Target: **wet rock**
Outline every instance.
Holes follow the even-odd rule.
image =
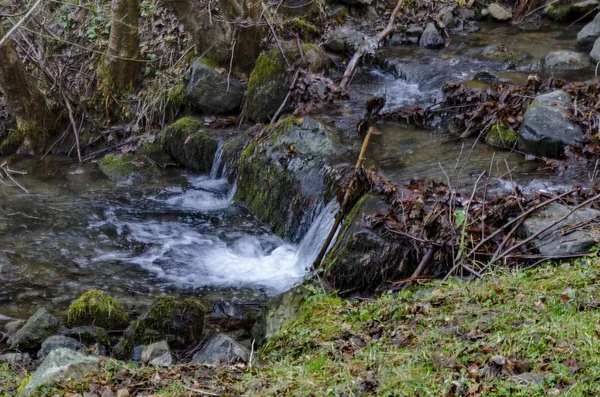
[[[345,48],[345,45],[344,38],[339,35],[337,35],[333,34],[332,36],[328,37],[325,41],[323,45],[326,50],[336,53],[343,53]]]
[[[579,32],[577,36],[577,40],[579,45],[584,48],[591,48],[596,40],[600,37],[600,13],[597,13],[593,20],[584,26]]]
[[[9,337],[8,343],[12,348],[27,349],[32,349],[39,348],[45,339],[55,333],[60,328],[60,322],[45,309],[41,308],[35,312],[19,330]]]
[[[487,8],[490,16],[495,19],[499,21],[506,21],[511,19],[513,15],[511,10],[497,3],[492,3]]]
[[[590,56],[594,61],[599,62],[600,62],[600,38],[598,38],[595,42],[593,47],[590,53]]]
[[[82,326],[78,327],[75,327],[61,331],[60,334],[67,337],[72,338],[82,343],[90,345],[97,343],[99,343],[105,346],[109,344],[109,336],[107,332],[102,328],[95,326]]]
[[[299,286],[270,299],[260,313],[252,330],[252,335],[257,346],[264,343],[279,330],[284,323],[296,317],[299,313],[308,291],[303,286]]]
[[[178,164],[195,171],[204,172],[210,172],[219,142],[219,137],[210,131],[203,128],[203,121],[192,117],[185,117],[168,126],[165,130],[162,140],[162,145],[165,150]]]
[[[82,352],[86,350],[86,346],[76,340],[75,339],[60,335],[54,335],[45,339],[41,346],[41,349],[38,351],[37,356],[38,359],[42,359],[46,357],[50,352],[59,348],[63,348]]]
[[[6,353],[1,355],[0,356],[0,363],[4,363],[19,364],[26,362],[29,362],[31,359],[29,353]]]
[[[69,327],[78,326],[96,326],[110,330],[117,329],[123,329],[128,323],[128,315],[116,300],[99,290],[91,290],[86,292],[70,305],[67,316],[66,323]]]
[[[237,113],[240,109],[244,93],[244,86],[235,77],[231,76],[225,71],[218,71],[213,64],[202,58],[194,61],[191,66],[191,74],[186,97],[186,102],[192,110],[207,114],[228,114]]]
[[[266,130],[269,138],[249,145],[243,151],[238,164],[237,187],[235,198],[238,202],[244,203],[261,221],[265,222],[279,235],[298,241],[308,229],[322,203],[330,200],[326,197],[329,187],[327,181],[331,170],[325,168],[327,157],[335,154],[335,135],[324,126],[311,118],[299,119],[290,116]]]
[[[175,162],[167,152],[165,151],[160,142],[144,142],[137,153],[147,158],[153,162],[160,167],[163,168],[169,165],[175,165]]]
[[[328,35],[325,41],[324,47],[330,51],[338,53],[341,53],[346,50],[349,52],[355,51],[359,46],[363,39],[363,34],[352,28],[347,26],[343,26],[336,29]],[[328,42],[330,43],[328,47]]]
[[[265,121],[270,119],[281,105],[287,94],[293,75],[279,49],[269,50],[261,53],[252,72],[249,77],[247,93],[247,114],[250,119],[257,121]],[[304,44],[302,47],[305,60],[309,71],[314,72],[321,71],[328,65],[329,59],[322,49],[313,44]],[[297,46],[284,46],[287,62],[294,64],[299,61],[300,55]]]
[[[97,163],[101,170],[108,178],[117,183],[129,184],[142,182],[150,179],[160,174],[159,168],[153,163],[146,158],[142,156],[131,154],[124,154],[119,153],[107,155]]]
[[[438,48],[444,46],[444,41],[442,37],[433,23],[428,23],[425,28],[419,42],[420,47],[427,48]]]
[[[26,324],[26,320],[16,320],[9,322],[5,324],[4,328],[7,334],[13,334]]]
[[[244,315],[242,308],[235,304],[229,301],[221,301],[216,303],[213,307],[213,311],[212,315],[215,317],[231,318],[242,319]]]
[[[152,365],[161,366],[165,367],[173,364],[173,360],[170,348],[165,340],[157,342],[144,347],[141,353],[141,361]]]
[[[506,82],[504,81],[506,80],[492,72],[486,71],[478,71],[473,78],[473,80],[482,82],[487,83],[499,83]]]
[[[506,46],[497,44],[486,46],[481,53],[483,57],[507,64],[507,67],[514,67],[522,64],[528,59],[528,55],[522,52],[513,49]]]
[[[223,334],[218,334],[209,340],[193,357],[191,362],[195,364],[210,364],[218,362],[229,365],[240,361],[244,362],[248,362],[250,355],[250,351],[229,337]]]
[[[171,296],[164,296],[156,299],[148,310],[125,330],[123,337],[114,349],[114,353],[117,358],[127,359],[131,357],[134,347],[140,345],[146,345],[163,340],[179,346],[188,346],[201,340],[204,324],[204,316],[206,312],[204,306],[196,300],[188,298],[182,298]]]
[[[35,372],[32,377],[23,389],[21,395],[26,396],[34,395],[36,389],[40,386],[51,383],[60,379],[68,379],[77,380],[82,378],[88,373],[98,370],[99,366],[100,358],[96,357],[88,356],[70,349],[60,348],[51,352],[44,360]]]
[[[540,156],[551,157],[558,157],[564,154],[564,150],[567,145],[579,146],[579,140],[584,136],[579,126],[570,122],[567,117],[566,107],[570,106],[570,101],[568,95],[561,91],[554,91],[554,92],[538,96],[526,112],[524,116],[524,121],[519,133],[518,146],[520,150]]]
[[[421,26],[414,24],[408,27],[405,32],[406,36],[420,38],[424,31],[424,30]]]
[[[343,292],[348,291],[358,292],[363,291],[374,291],[388,281],[409,277],[419,261],[415,258],[406,257],[405,252],[396,240],[388,238],[372,230],[360,226],[363,215],[367,216],[379,212],[387,213],[388,205],[379,198],[364,195],[354,206],[345,219],[332,248],[326,256],[322,265],[326,271],[324,277],[334,288]]]
[[[589,57],[585,54],[572,51],[555,51],[546,55],[544,59],[544,68],[550,70],[555,70],[559,71],[564,70],[576,70],[585,68],[591,65]]]
[[[526,219],[523,224],[523,231],[526,237],[532,236],[539,232],[542,232],[532,243],[539,251],[541,255],[547,256],[576,254],[589,252],[590,249],[595,246],[600,239],[600,231],[589,226],[566,234],[562,234],[562,230],[567,230],[570,226],[600,219],[600,211],[589,208],[585,209],[580,209],[572,213],[570,208],[561,204],[556,203],[552,203],[544,210]],[[566,216],[567,217],[553,226],[552,225]]]

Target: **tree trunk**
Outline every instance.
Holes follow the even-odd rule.
[[[17,132],[20,137],[30,139],[34,151],[39,151],[45,148],[51,134],[54,130],[56,120],[55,116],[48,106],[43,92],[36,86],[27,72],[21,60],[14,47],[11,38],[0,47],[0,89],[4,94],[6,104],[17,122]],[[4,37],[4,30],[0,23],[0,37]]]
[[[114,90],[119,91],[133,89],[139,66],[138,58],[139,56],[139,39],[138,22],[140,11],[140,5],[139,0],[113,0],[112,5],[112,13],[111,18],[112,22],[107,52],[104,56],[101,62],[101,77],[100,79],[101,89],[109,92]]]

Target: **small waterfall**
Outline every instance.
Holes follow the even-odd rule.
[[[335,199],[332,199],[321,211],[310,227],[308,231],[299,244],[296,254],[297,268],[309,269],[312,265],[327,237],[335,221],[338,205]],[[331,242],[335,241],[335,237]]]
[[[217,150],[216,150],[212,166],[210,173],[210,179],[218,179],[222,161],[223,149],[223,142],[221,139],[218,143]]]

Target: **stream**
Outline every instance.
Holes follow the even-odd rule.
[[[301,282],[306,275],[333,222],[336,207],[334,202],[322,207],[320,213],[299,245],[284,241],[232,200],[236,188],[220,176],[220,156],[216,156],[212,172],[208,176],[172,169],[150,183],[119,187],[105,177],[94,163],[77,164],[62,158],[48,157],[41,161],[24,156],[9,157],[11,168],[28,171],[18,181],[31,192],[27,194],[13,185],[0,185],[0,321],[10,318],[25,318],[42,305],[62,313],[78,295],[92,288],[102,289],[134,309],[145,307],[156,294],[171,293],[193,295],[208,303],[223,300],[258,303]],[[537,58],[557,49],[574,49],[577,27],[527,32],[512,26],[487,23],[478,32],[454,38],[450,46],[440,51],[407,47],[386,49],[387,66],[373,67],[359,74],[352,85],[353,99],[340,107],[325,107],[316,111],[322,121],[335,127],[348,145],[356,148],[360,143],[354,130],[367,97],[384,94],[388,97],[388,110],[400,106],[411,106],[440,97],[439,89],[444,80],[470,81],[478,70],[493,70],[515,80],[526,78],[526,71],[506,71],[501,65],[473,57],[473,50],[495,42],[508,44]],[[438,179],[454,187],[468,189],[482,172],[490,170],[499,192],[514,188],[514,184],[542,190],[575,183],[575,179],[563,180],[518,153],[496,150],[474,140],[459,141],[446,134],[415,129],[398,123],[382,123],[379,127],[384,134],[374,139],[367,155],[367,165],[375,167],[395,183],[406,183],[413,177]],[[406,73],[401,77],[389,69],[391,64],[402,65]],[[586,80],[592,71],[585,71],[578,76]]]

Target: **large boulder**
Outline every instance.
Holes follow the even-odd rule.
[[[8,343],[12,348],[27,349],[34,349],[39,348],[44,340],[60,329],[60,322],[45,309],[41,308],[35,312],[19,330],[9,337]]]
[[[600,13],[598,13],[593,20],[584,26],[577,36],[577,40],[579,45],[585,48],[591,48],[596,40],[600,37]]]
[[[561,51],[553,51],[545,56],[543,63],[545,69],[555,71],[576,70],[583,69],[590,66],[590,59],[588,55],[582,53],[571,51]]]
[[[223,71],[218,71],[214,64],[204,58],[200,58],[192,63],[190,80],[188,86],[188,91],[186,96],[187,102],[191,109],[206,114],[226,114],[237,113],[240,108],[244,94],[244,86],[234,77]]]
[[[530,237],[540,233],[532,242],[534,246],[538,249],[541,255],[548,256],[562,256],[566,255],[588,253],[591,248],[598,245],[600,238],[600,231],[596,229],[588,223],[588,226],[584,226],[588,221],[600,220],[600,211],[589,208],[573,211],[568,207],[558,203],[551,203],[546,209],[526,219],[523,224],[523,231],[526,237]],[[570,226],[576,225],[585,224],[583,226],[574,231],[563,233],[564,230],[568,230]]]
[[[117,358],[127,359],[131,357],[134,347],[140,345],[146,345],[163,340],[181,346],[186,346],[196,343],[202,339],[202,335],[206,310],[202,304],[196,300],[189,298],[183,298],[172,296],[163,296],[156,299],[148,310],[125,330],[123,337],[114,349],[114,353]]]
[[[593,47],[590,53],[590,56],[594,61],[599,62],[600,62],[600,38],[598,38],[595,42]]]
[[[298,286],[288,291],[278,295],[270,299],[260,313],[252,330],[252,336],[256,344],[260,345],[266,342],[272,336],[279,331],[282,325],[286,322],[296,317],[300,311],[308,292],[303,286]]]
[[[238,164],[236,200],[243,203],[262,221],[267,223],[279,235],[298,241],[308,229],[312,221],[324,203],[331,199],[330,187],[328,181],[331,176],[331,169],[326,167],[326,159],[335,153],[335,135],[323,125],[310,118],[298,119],[290,116],[267,129],[267,138],[249,144],[242,153]]]
[[[108,155],[99,161],[98,164],[101,170],[108,178],[117,183],[122,184],[129,184],[143,182],[159,175],[160,171],[156,165],[145,157],[140,155],[115,153]]]
[[[564,154],[565,147],[569,145],[578,146],[583,137],[583,133],[580,127],[568,120],[566,108],[570,107],[570,101],[568,95],[561,91],[554,91],[554,92],[538,96],[530,106],[524,116],[524,120],[519,134],[518,143],[519,150],[539,156],[550,157],[558,157]]]
[[[70,305],[67,316],[67,325],[71,327],[76,326],[96,326],[108,329],[122,329],[126,327],[128,323],[128,315],[116,300],[99,290],[91,290],[86,292]]]
[[[444,41],[441,35],[433,23],[428,23],[425,28],[420,38],[419,43],[420,47],[427,48],[438,48],[444,46]]]
[[[511,10],[497,3],[493,3],[488,6],[488,11],[490,16],[495,19],[499,21],[506,21],[511,19],[513,15]]]
[[[86,348],[86,346],[76,340],[75,339],[60,335],[54,335],[49,337],[42,343],[41,348],[37,354],[37,359],[42,359],[46,357],[49,353],[57,349],[62,348],[83,352]]]
[[[64,348],[58,348],[50,353],[44,360],[24,387],[21,393],[22,396],[30,396],[35,394],[37,388],[43,385],[48,384],[61,379],[70,379],[75,380],[83,378],[87,374],[99,369],[100,358],[96,357],[88,356],[70,349]]]
[[[267,121],[272,117],[282,104],[289,90],[295,68],[291,67],[300,60],[300,53],[296,45],[282,46],[285,56],[285,60],[280,50],[276,49],[265,51],[261,53],[252,72],[249,77],[247,92],[246,113],[249,118],[256,121]],[[309,71],[316,72],[321,71],[327,67],[329,59],[322,49],[313,44],[303,44],[302,50]]]
[[[244,362],[248,362],[250,355],[250,353],[248,349],[242,346],[229,337],[223,334],[218,334],[212,338],[203,346],[201,350],[194,354],[191,362],[194,364],[211,364],[219,362],[225,364],[233,364],[240,361]]]
[[[162,145],[165,150],[178,164],[195,171],[204,172],[210,172],[219,143],[220,138],[212,132],[203,128],[203,121],[192,117],[185,117],[168,126],[165,130],[162,139]]]

